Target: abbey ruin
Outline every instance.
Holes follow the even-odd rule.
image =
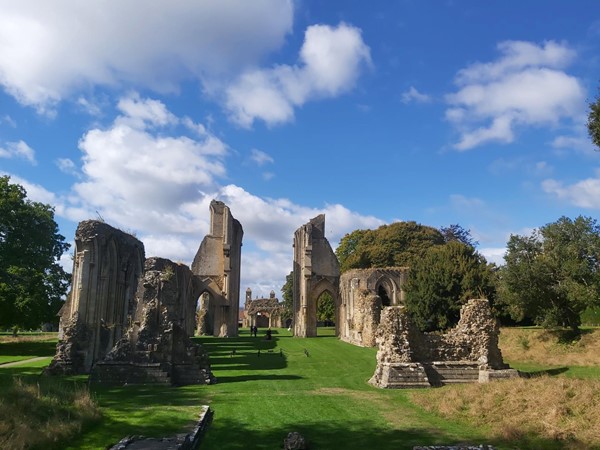
[[[283,308],[272,290],[268,298],[252,299],[252,290],[247,288],[244,312],[240,313],[240,277],[243,228],[223,202],[213,200],[210,205],[210,230],[202,241],[191,266],[157,257],[145,259],[144,245],[136,238],[103,222],[90,220],[79,223],[76,233],[71,293],[60,312],[60,331],[56,354],[46,373],[90,374],[93,381],[113,383],[211,384],[214,380],[208,358],[202,347],[189,339],[198,331],[218,337],[238,336],[239,326],[290,327],[295,337],[302,338],[317,336],[317,303],[326,291],[334,301],[336,336],[350,344],[370,347],[379,346],[376,371],[370,382],[384,388],[432,386],[450,382],[481,381],[516,375],[503,364],[498,344],[498,327],[486,300],[472,300],[462,308],[459,325],[444,335],[419,332],[404,309],[405,293],[403,289],[409,269],[405,267],[372,268],[350,270],[341,275],[338,260],[325,236],[325,215],[319,215],[295,230],[293,244],[293,317],[283,324]]]
[[[209,300],[204,303],[206,328],[216,336],[236,336],[239,305],[239,276],[243,230],[226,205],[218,200],[210,203],[211,224],[210,232],[202,242],[191,269],[185,265],[157,257],[145,259],[144,245],[134,237],[105,223],[93,220],[81,222],[76,230],[72,288],[67,300],[60,312],[60,329],[56,355],[45,372],[73,374],[91,373],[94,380],[113,383],[156,382],[171,384],[210,383],[214,381],[206,354],[200,346],[189,341],[196,329],[196,307],[200,296]]]

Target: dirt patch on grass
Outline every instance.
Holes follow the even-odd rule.
[[[414,403],[447,419],[464,421],[475,425],[488,427],[495,437],[511,441],[534,435],[542,438],[560,441],[564,448],[577,449],[600,448],[600,381],[542,377],[535,379],[520,379],[484,384],[461,385],[410,393],[410,397]]]

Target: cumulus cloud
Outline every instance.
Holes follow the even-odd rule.
[[[547,179],[542,182],[542,189],[547,193],[553,195],[562,200],[570,204],[580,207],[592,209],[600,209],[600,169],[597,169],[595,177],[585,179],[570,185],[566,185],[562,182],[552,179]]]
[[[38,164],[37,163],[35,157],[35,152],[28,144],[21,140],[15,142],[7,142],[4,147],[0,147],[0,158],[5,158],[9,159],[14,158],[19,158],[24,159],[34,165]]]
[[[186,204],[202,196],[202,192],[214,190],[217,185],[216,179],[226,174],[223,158],[227,155],[227,145],[198,125],[194,127],[196,131],[204,130],[204,135],[195,138],[182,134],[171,136],[161,134],[164,128],[180,124],[187,128],[192,121],[188,118],[180,119],[171,113],[162,102],[132,94],[119,100],[118,107],[121,113],[107,129],[96,128],[87,132],[80,141],[79,146],[82,153],[82,168],[84,179],[72,187],[78,198],[92,210],[98,210],[107,221],[132,229],[143,229],[149,232],[194,231],[194,218],[182,211]]]
[[[412,85],[407,91],[403,92],[401,97],[401,101],[406,104],[414,102],[417,103],[429,103],[432,101],[431,96],[421,93]]]
[[[585,92],[580,81],[562,70],[575,58],[575,52],[565,44],[549,41],[539,45],[533,43],[520,41],[506,41],[497,45],[501,55],[496,61],[485,63],[475,63],[458,72],[455,81],[459,90],[446,96],[449,107],[446,112],[446,119],[456,127],[460,134],[460,139],[454,146],[457,150],[464,151],[488,142],[511,143],[515,138],[515,128],[519,126],[553,126],[565,119],[572,119],[580,115],[584,104]]]
[[[291,30],[293,18],[293,2],[289,0],[207,0],[203,1],[185,0],[168,3],[157,0],[145,1],[143,7],[135,0],[87,2],[34,0],[23,2],[3,0],[0,4],[0,82],[6,91],[24,104],[46,111],[73,91],[93,85],[119,86],[133,83],[163,92],[176,90],[179,82],[191,77],[198,78],[219,74],[254,64],[269,52],[280,47]]]
[[[225,159],[238,156],[228,150],[227,145],[208,132],[205,127],[189,118],[176,116],[161,102],[132,93],[117,102],[120,113],[108,127],[90,129],[80,140],[79,147],[81,152],[80,175],[67,195],[58,196],[40,186],[19,178],[14,180],[27,188],[31,198],[55,206],[57,215],[76,222],[100,216],[111,225],[134,233],[145,245],[147,255],[161,256],[190,264],[202,239],[209,231],[209,206],[212,199],[224,201],[244,227],[242,287],[261,285],[268,290],[255,293],[265,296],[272,289],[278,292],[292,266],[292,242],[294,230],[321,213],[326,214],[326,235],[334,249],[343,235],[357,228],[373,228],[385,223],[376,217],[361,215],[339,204],[328,204],[316,208],[296,204],[285,198],[263,198],[252,194],[239,186],[221,184],[226,177]],[[76,165],[70,158],[56,161],[66,171],[75,170]]]
[[[342,23],[336,27],[324,25],[314,25],[307,28],[303,45],[300,51],[299,62],[295,65],[280,65],[267,69],[257,69],[246,71],[230,86],[226,89],[226,105],[234,121],[243,127],[250,127],[257,118],[271,125],[290,121],[294,116],[294,108],[312,99],[334,97],[348,91],[353,88],[363,66],[371,64],[370,49],[364,42],[358,28]]]

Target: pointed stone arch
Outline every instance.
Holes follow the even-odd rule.
[[[293,273],[294,279],[293,294],[294,336],[299,337],[310,337],[317,336],[316,303],[321,293],[326,290],[330,291],[336,305],[336,319],[339,314],[339,280],[340,276],[339,265],[337,258],[325,236],[325,215],[319,215],[298,229],[294,235],[294,266]],[[338,321],[336,320],[336,331]]]

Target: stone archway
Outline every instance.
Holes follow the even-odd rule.
[[[317,301],[320,295],[326,290],[330,292],[336,305],[336,315],[339,314],[339,280],[340,274],[338,260],[325,236],[325,215],[319,215],[311,220],[296,231],[294,237],[294,268],[293,272],[294,280],[293,295],[294,333],[295,337],[312,337],[317,335],[317,324],[316,315]],[[336,316],[336,333],[339,321]]]

